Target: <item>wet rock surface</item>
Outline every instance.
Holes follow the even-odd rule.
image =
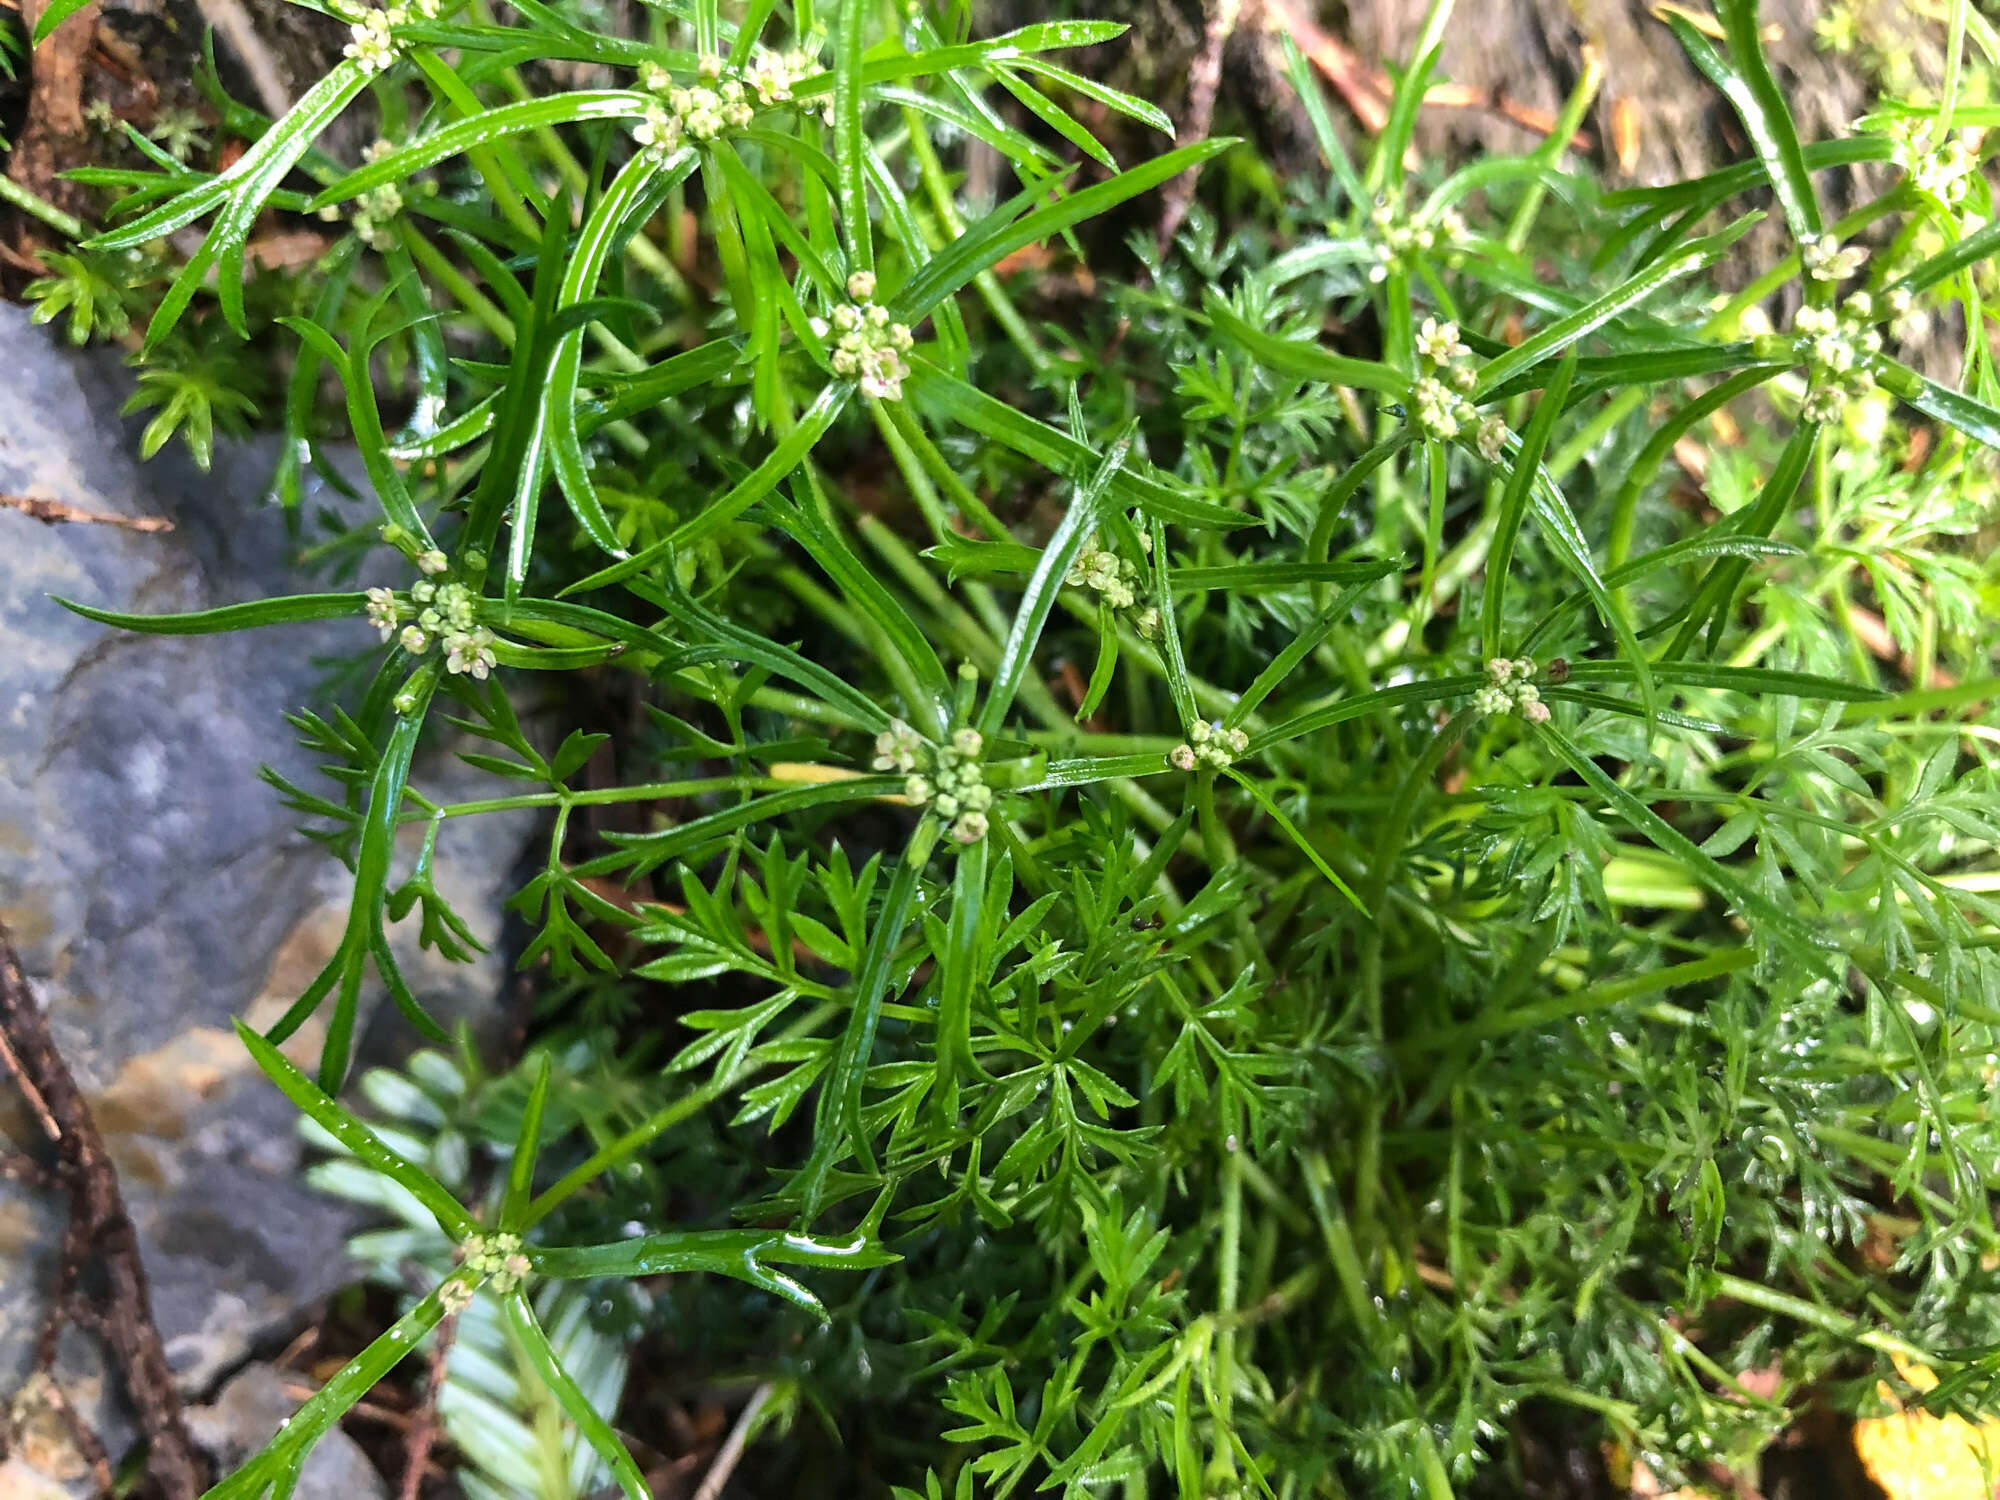
[[[138,1231],[165,1351],[185,1395],[201,1396],[346,1277],[342,1248],[353,1211],[304,1187],[294,1109],[256,1071],[231,1030],[235,1016],[267,1021],[286,1008],[334,949],[346,912],[346,874],[256,777],[261,763],[311,787],[316,772],[282,715],[324,699],[329,660],[373,639],[363,620],[223,636],[159,638],[116,632],[60,609],[51,593],[109,609],[155,612],[198,608],[322,586],[296,572],[282,516],[262,503],[271,450],[252,445],[221,453],[207,476],[173,453],[141,466],[119,409],[130,387],[115,355],[61,349],[17,309],[0,306],[0,341],[10,372],[0,384],[0,493],[54,499],[96,513],[171,519],[173,532],[137,533],[106,525],[51,525],[0,509],[0,905],[56,1041],[92,1105]],[[65,1209],[62,1199],[0,1176],[0,1411],[30,1372],[56,1269]],[[482,939],[497,947],[507,880],[532,820],[475,819],[440,840],[437,881]],[[498,955],[464,967],[416,951],[413,918],[397,944],[413,984],[443,1022],[492,1019],[505,970]],[[116,1457],[133,1433],[96,1341],[73,1330],[63,1337],[57,1380]],[[0,1148],[39,1157],[43,1142],[9,1082],[0,1082]],[[429,773],[470,796],[465,768],[449,761]],[[9,1482],[34,1494],[15,1452]],[[42,1474],[74,1487],[78,1474]],[[309,1024],[300,1056],[317,1047]]]

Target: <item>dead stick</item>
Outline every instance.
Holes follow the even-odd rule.
[[[1210,0],[1202,47],[1190,66],[1188,111],[1177,136],[1177,144],[1186,145],[1206,138],[1212,125],[1215,102],[1220,83],[1224,50],[1246,7],[1245,0]],[[1192,205],[1198,173],[1191,168],[1175,177],[1165,188],[1162,214],[1155,241],[1163,257]]]
[[[148,1440],[148,1467],[167,1500],[194,1500],[201,1490],[201,1467],[182,1417],[179,1400],[152,1315],[148,1287],[135,1232],[122,1201],[115,1169],[80,1090],[55,1045],[6,928],[0,925],[0,1033],[7,1038],[21,1077],[42,1099],[61,1132],[57,1144],[60,1175],[69,1193],[70,1228],[64,1245],[63,1292],[55,1305],[87,1310],[113,1353]],[[101,1309],[88,1301],[78,1287],[81,1260],[93,1255],[102,1267],[109,1296]]]
[[[751,1429],[773,1392],[773,1386],[767,1382],[756,1388],[725,1440],[712,1466],[695,1493],[694,1500],[719,1500],[723,1489],[746,1449]]]
[[[37,497],[0,494],[0,508],[10,509],[50,525],[65,523],[106,525],[139,532],[162,532],[174,530],[174,524],[165,518],[153,516],[129,517],[87,510],[59,501]]]
[[[398,1500],[418,1500],[421,1484],[438,1431],[438,1404],[448,1373],[448,1361],[456,1330],[457,1314],[450,1314],[440,1321],[431,1352],[425,1393],[405,1440],[405,1466]]]

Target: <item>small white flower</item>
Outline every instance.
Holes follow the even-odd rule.
[[[485,680],[497,663],[496,655],[491,648],[494,638],[485,628],[475,628],[469,631],[449,633],[445,639],[447,672],[457,675],[470,675],[476,680]]]
[[[1169,763],[1176,769],[1183,771],[1192,771],[1196,763],[1195,750],[1188,744],[1184,743],[1175,746],[1168,754]]]
[[[350,39],[343,49],[343,55],[360,63],[369,72],[378,73],[392,66],[397,58],[390,14],[376,10],[367,12],[350,27]]]
[[[400,642],[403,649],[411,655],[422,655],[429,647],[429,638],[425,631],[416,625],[405,626],[401,633]]]
[[[874,296],[877,284],[875,274],[868,270],[857,270],[848,277],[846,285],[849,296],[857,303],[869,303]]]
[[[1842,248],[1837,237],[1827,233],[1801,245],[1801,257],[1805,270],[1812,279],[1824,282],[1835,283],[1849,279],[1861,269],[1868,257],[1867,249],[1857,246]]]
[[[382,641],[386,643],[396,631],[400,616],[400,606],[393,591],[386,588],[377,587],[366,590],[366,615],[370,623],[378,629]]]
[[[633,138],[643,147],[662,154],[670,153],[680,145],[682,132],[681,121],[658,104],[649,105],[641,121],[632,129]]]
[[[978,730],[966,726],[955,732],[952,737],[952,747],[960,755],[970,758],[978,757],[982,752],[984,745],[983,737]]]
[[[1436,366],[1448,366],[1456,360],[1471,355],[1471,349],[1459,339],[1460,330],[1455,322],[1440,323],[1434,318],[1426,317],[1416,336],[1416,345],[1419,353]]]
[[[989,819],[985,813],[976,810],[965,812],[956,819],[951,828],[951,837],[958,843],[968,845],[985,837],[989,830]]]
[[[434,548],[425,551],[415,560],[419,571],[428,576],[435,576],[443,573],[449,568],[449,560],[441,550]]]
[[[723,59],[717,54],[710,53],[700,56],[697,66],[698,75],[706,81],[712,82],[720,78],[723,68]]]
[[[907,801],[920,806],[929,801],[933,790],[930,782],[922,776],[912,775],[906,779],[903,795]]]
[[[460,1314],[470,1306],[474,1298],[474,1288],[472,1284],[455,1276],[442,1283],[438,1289],[438,1302],[447,1316]]]
[[[1498,462],[1504,454],[1509,430],[1501,417],[1496,414],[1486,416],[1480,423],[1475,436],[1477,450],[1484,461],[1490,464]]]

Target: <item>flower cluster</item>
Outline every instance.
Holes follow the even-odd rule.
[[[437,581],[448,569],[448,559],[435,548],[417,556],[418,570],[425,575],[412,585],[406,598],[383,586],[366,590],[365,614],[385,643],[394,636],[409,655],[423,655],[435,641],[441,644],[447,672],[484,681],[497,663],[492,632],[478,623],[479,595],[470,585],[447,578]]]
[[[398,0],[381,9],[368,8],[359,4],[335,4],[336,13],[350,24],[350,39],[343,47],[343,56],[360,62],[369,73],[379,73],[390,67],[398,58],[392,27],[436,20],[441,12],[441,0]]]
[[[1863,291],[1847,298],[1837,310],[1804,306],[1795,314],[1794,325],[1798,352],[1808,371],[1808,390],[1800,411],[1803,419],[1824,424],[1840,420],[1850,401],[1866,395],[1875,385],[1871,366],[1883,343],[1875,324],[1875,300]],[[1911,298],[1900,288],[1885,299],[1890,316],[1899,319],[1908,314]]]
[[[385,252],[393,248],[397,241],[389,224],[403,209],[405,200],[400,186],[392,182],[369,189],[358,195],[351,218],[354,232],[363,242],[379,252]],[[396,148],[390,141],[379,139],[365,148],[362,154],[365,161],[372,163],[391,153]]]
[[[1448,249],[1458,246],[1466,238],[1467,228],[1463,218],[1452,208],[1443,209],[1433,222],[1415,222],[1405,217],[1400,205],[1384,201],[1376,204],[1370,215],[1370,222],[1376,234],[1375,253],[1377,263],[1367,272],[1371,281],[1380,284],[1398,265],[1407,265],[1442,246]]]
[[[1837,236],[1824,234],[1801,245],[1801,260],[1807,275],[1813,280],[1830,283],[1838,283],[1853,277],[1867,261],[1868,251],[1862,246],[1842,247]]]
[[[1532,681],[1537,671],[1536,662],[1526,657],[1511,659],[1496,657],[1485,663],[1489,684],[1473,692],[1471,703],[1476,712],[1491,715],[1516,712],[1531,723],[1548,722],[1550,712]]]
[[[640,83],[662,101],[650,106],[632,133],[641,146],[664,154],[678,148],[684,139],[709,143],[730,130],[744,130],[754,121],[757,104],[768,108],[791,101],[796,83],[820,70],[815,51],[801,47],[782,53],[760,48],[748,66],[736,74],[725,76],[723,58],[713,54],[703,55],[698,64],[698,84],[682,88],[663,65],[647,62],[640,69]],[[830,92],[822,104],[830,110],[832,100]]]
[[[761,104],[768,107],[791,101],[795,84],[821,70],[816,53],[805,48],[796,48],[782,53],[760,47],[742,73],[743,81],[757,96]],[[825,105],[830,108],[833,95],[826,94]]]
[[[343,55],[360,63],[367,72],[374,73],[385,72],[397,59],[391,16],[384,11],[368,11],[350,26],[350,39],[343,47]]]
[[[497,1294],[504,1295],[521,1286],[531,1276],[531,1265],[524,1253],[520,1236],[507,1232],[497,1232],[490,1235],[471,1234],[458,1247],[458,1257],[467,1269],[488,1283]]]
[[[1130,614],[1133,626],[1141,637],[1150,640],[1157,635],[1160,624],[1159,610],[1153,606],[1138,607],[1142,582],[1141,570],[1114,550],[1102,546],[1094,536],[1082,549],[1066,575],[1067,585],[1094,590],[1113,611]],[[1142,550],[1151,553],[1151,537],[1140,531],[1139,542]]]
[[[1940,131],[1935,121],[1913,118],[1896,122],[1889,128],[1894,142],[1893,159],[1906,173],[1911,184],[1920,192],[1955,210],[1962,204],[1979,167],[1979,151],[1959,134]]]
[[[995,797],[985,782],[979,765],[985,742],[978,730],[966,726],[954,731],[945,745],[933,746],[900,718],[876,737],[874,767],[878,771],[900,771],[906,776],[903,795],[913,805],[926,807],[951,826],[948,832],[957,843],[970,844],[984,837],[990,828],[988,813]]]
[[[1423,372],[1412,389],[1410,407],[1417,426],[1428,437],[1445,442],[1458,437],[1466,428],[1473,428],[1476,448],[1488,463],[1496,462],[1503,453],[1508,430],[1499,415],[1490,414],[1482,418],[1466,396],[1478,382],[1476,372],[1468,361],[1473,351],[1460,339],[1458,324],[1426,317],[1416,334],[1416,346]]]
[[[914,344],[908,326],[891,321],[888,309],[872,301],[877,284],[873,272],[857,271],[848,277],[847,289],[853,303],[833,308],[830,321],[815,318],[811,324],[817,336],[838,335],[830,359],[834,372],[844,377],[858,377],[862,391],[870,397],[887,400],[900,400],[902,383],[911,372],[904,355]]]
[[[1219,770],[1227,767],[1248,748],[1248,734],[1239,728],[1225,728],[1220,722],[1196,721],[1188,726],[1186,742],[1175,746],[1168,754],[1168,761],[1176,769],[1189,772],[1199,766]]]

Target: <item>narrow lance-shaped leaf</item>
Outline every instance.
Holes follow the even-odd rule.
[[[628,1500],[652,1500],[652,1493],[631,1454],[558,1358],[523,1292],[518,1287],[501,1300],[512,1333],[540,1380],[590,1445],[610,1469]]]
[[[1507,482],[1501,498],[1498,525],[1489,552],[1482,606],[1481,654],[1489,659],[1503,655],[1501,636],[1504,618],[1504,600],[1515,543],[1556,418],[1561,414],[1576,365],[1575,349],[1572,345],[1535,410],[1517,450],[1511,456]]]
[[[538,1275],[564,1279],[627,1278],[672,1274],[705,1273],[733,1277],[784,1298],[810,1313],[824,1318],[826,1310],[814,1295],[794,1279],[772,1271],[774,1265],[823,1266],[844,1269],[867,1269],[894,1263],[900,1258],[864,1234],[843,1242],[805,1235],[754,1229],[672,1232],[584,1247],[529,1247],[527,1255]]]
[[[534,1171],[542,1141],[541,1126],[552,1076],[552,1058],[546,1050],[540,1056],[523,1112],[511,1161],[499,1225],[502,1230],[517,1231],[523,1226],[531,1197]]]
[[[1408,394],[1408,379],[1386,364],[1337,355],[1311,342],[1278,337],[1252,326],[1211,289],[1205,296],[1204,309],[1217,331],[1240,346],[1268,369],[1294,377],[1400,396]]]
[[[851,271],[873,271],[874,265],[872,229],[868,215],[865,154],[867,145],[863,132],[865,32],[873,7],[860,3],[842,5],[834,77],[834,163],[841,220],[842,238]]]
[[[579,435],[576,402],[584,329],[565,330],[557,340],[544,393],[535,410],[533,430],[523,451],[515,505],[517,515],[523,508],[519,489],[541,485],[544,464],[551,464],[559,487],[587,538],[614,557],[625,556],[589,474]],[[695,152],[686,149],[670,160],[653,150],[641,150],[624,166],[598,199],[576,238],[557,298],[558,314],[582,303],[594,294],[610,251],[634,204],[648,193],[659,175],[684,178],[695,164]]]
[[[111,611],[52,595],[53,602],[85,618],[120,629],[155,635],[204,635],[291,624],[361,617],[368,601],[365,591],[277,597],[193,612],[150,615]]]
[[[443,1186],[423,1170],[386,1146],[374,1132],[317,1086],[260,1033],[239,1019],[235,1024],[239,1037],[262,1071],[299,1108],[361,1162],[404,1188],[430,1211],[446,1235],[455,1240],[462,1239],[477,1227],[471,1217]]]
[[[219,176],[180,195],[137,220],[94,238],[92,246],[101,249],[129,248],[168,234],[217,207],[227,205],[199,248],[176,277],[148,326],[145,348],[155,349],[174,326],[211,268],[217,268],[224,311],[240,334],[244,330],[241,307],[241,249],[250,227],[268,197],[323,130],[366,85],[371,74],[362,63],[349,58],[337,64],[297,102],[293,109]]]
[[[940,824],[934,816],[921,817],[895,868],[867,942],[862,964],[851,985],[852,1009],[824,1081],[816,1108],[814,1148],[802,1174],[807,1200],[807,1220],[815,1216],[830,1168],[851,1151],[872,1169],[873,1155],[863,1118],[862,1104],[867,1072],[897,950],[907,928],[924,867],[935,844]]]
[[[1762,45],[1758,0],[1718,0],[1717,8],[1735,65],[1733,80],[1718,76],[1696,59],[1736,109],[1768,173],[1795,239],[1802,243],[1821,232],[1820,211],[1789,108],[1765,58]],[[1668,13],[1678,36],[1686,20]]]
[[[1087,446],[1056,428],[1026,415],[918,356],[912,360],[915,377],[911,385],[927,410],[972,429],[1059,473],[1075,473],[1095,457]],[[1111,478],[1111,492],[1120,504],[1185,525],[1224,530],[1256,525],[1255,519],[1204,499],[1136,457]]]
[[[306,205],[309,212],[350,200],[371,189],[408,180],[411,175],[448,158],[519,133],[586,121],[642,118],[654,100],[651,95],[636,90],[576,91],[497,106],[446,126],[379,157],[329,184]]]
[[[854,394],[854,384],[840,380],[825,387],[792,430],[750,474],[661,541],[566,588],[564,594],[582,593],[626,580],[648,571],[667,557],[729,523],[772,490],[805,459]]]
[[[1738,220],[1717,233],[1688,243],[1679,253],[1652,264],[1608,292],[1488,362],[1480,371],[1474,398],[1483,400],[1515,373],[1537,363],[1575,343],[1674,282],[1712,265],[1755,221],[1754,214]]]
[[[1116,472],[1123,465],[1136,429],[1136,423],[1116,439],[1093,474],[1079,486],[1076,498],[1042,553],[1041,560],[1026,587],[977,722],[978,729],[989,738],[998,732],[1031,664],[1033,652],[1071,566],[1097,530],[1102,501]]]
[[[1104,212],[1211,159],[1237,142],[1224,136],[1179,148],[1012,221],[994,222],[991,216],[974,224],[903,285],[890,307],[893,317],[912,326],[946,298],[1012,253]]]

